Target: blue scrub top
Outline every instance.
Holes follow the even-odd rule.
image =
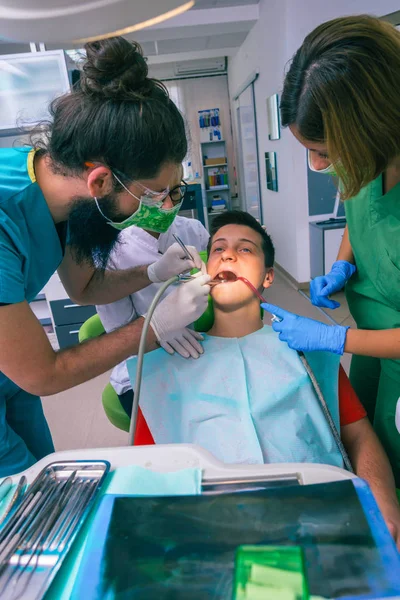
[[[12,304],[32,300],[40,291],[55,271],[62,260],[63,251],[56,227],[44,197],[36,181],[34,170],[34,150],[22,148],[16,149],[0,149],[0,304]],[[53,450],[51,436],[43,414],[42,407],[39,399],[19,389],[17,385],[0,372],[0,477],[22,471],[32,465],[35,461]]]
[[[13,149],[0,149],[0,303],[5,304],[18,303],[25,300],[30,301],[38,294],[56,270],[62,259],[62,248],[56,227],[44,197],[36,181],[34,170],[34,150],[29,148],[15,148]]]

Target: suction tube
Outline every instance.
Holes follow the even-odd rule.
[[[133,445],[136,429],[139,404],[141,387],[143,364],[143,360],[145,352],[146,340],[151,319],[155,309],[161,297],[169,286],[179,281],[179,276],[174,276],[164,283],[159,289],[154,297],[152,302],[146,315],[141,335],[137,357],[137,364],[134,390],[129,433],[129,445]]]

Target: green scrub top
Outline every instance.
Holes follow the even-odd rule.
[[[382,330],[400,327],[400,182],[387,193],[383,195],[383,179],[382,175],[364,187],[356,197],[344,202],[350,241],[354,256],[357,270],[346,286],[346,295],[351,313],[360,329]],[[400,374],[400,361],[389,361],[394,369]]]
[[[27,148],[17,148],[13,149],[0,149],[0,304],[18,303],[25,300],[30,301],[38,294],[56,270],[62,259],[62,248],[56,227],[44,197],[36,181],[34,170],[34,150]]]

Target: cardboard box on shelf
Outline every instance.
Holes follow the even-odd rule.
[[[204,162],[205,165],[207,166],[212,165],[227,164],[227,158],[225,157],[217,157],[215,158],[206,158]]]

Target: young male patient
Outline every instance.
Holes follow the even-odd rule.
[[[271,327],[263,325],[259,299],[243,281],[227,281],[212,287],[214,324],[204,337],[204,354],[198,361],[186,360],[178,355],[170,356],[158,350],[145,355],[140,406],[154,443],[196,443],[207,449],[223,462],[238,463],[312,462],[343,466],[342,458],[317,400],[310,380],[296,352],[281,343]],[[356,474],[368,481],[394,536],[400,529],[400,514],[391,470],[386,456],[336,356],[328,353],[312,353],[307,356],[322,390]],[[215,279],[227,271],[246,278],[261,292],[273,284],[274,249],[270,238],[258,222],[246,212],[232,211],[214,218],[208,250],[207,272]],[[136,361],[132,359],[127,365],[132,381],[134,381]]]

